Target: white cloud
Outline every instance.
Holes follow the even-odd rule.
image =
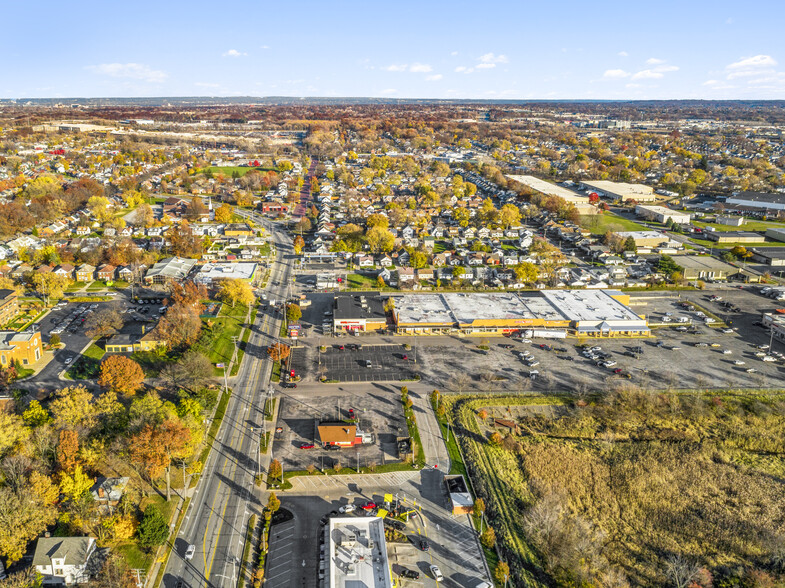
[[[774,58],[768,55],[756,55],[756,56],[745,58],[726,66],[727,80],[743,77],[747,77],[776,73],[775,67],[779,64]]]
[[[639,88],[643,86],[641,84],[633,83],[629,83],[625,85],[625,87],[630,89]]]
[[[427,64],[418,63],[414,63],[409,67],[409,71],[413,73],[427,73],[432,71],[432,67]]]
[[[665,60],[660,59],[651,57],[653,58],[646,59],[646,64],[649,65],[659,65],[665,63]]]
[[[109,63],[96,65],[86,66],[86,69],[98,74],[116,78],[122,78],[140,80],[152,83],[160,83],[164,81],[168,78],[168,74],[164,71],[151,69],[148,65],[133,63],[128,63],[124,64],[118,63]]]
[[[458,55],[458,51],[453,51],[449,54],[452,56],[456,56]]]
[[[720,83],[718,80],[712,80],[714,79],[703,82],[702,86],[712,86],[716,85]]]
[[[472,67],[461,66],[457,66],[454,71],[457,73],[461,73],[468,74],[472,73],[476,70]]]
[[[478,58],[481,63],[491,64],[508,63],[508,59],[504,54],[496,55],[490,52],[483,55]]]
[[[476,66],[477,69],[491,69],[496,67],[496,63],[481,63]]]
[[[395,89],[383,89],[385,90],[381,90],[380,93],[382,95],[389,95],[397,93],[397,90]]]
[[[260,48],[264,50],[270,49],[271,48],[267,45],[262,45]]]
[[[383,68],[384,70],[392,72],[401,72],[406,71],[408,65],[404,64],[394,64]]]
[[[435,75],[430,75],[426,77],[426,81],[438,81],[442,79],[444,75],[440,74],[433,74]]]
[[[648,70],[643,70],[636,73],[632,76],[632,80],[643,79],[657,79],[661,78],[665,75],[660,72],[650,69],[646,69]]]
[[[222,54],[223,57],[229,57],[236,58],[244,56],[247,56],[247,53],[238,51],[239,50],[231,49]]]
[[[615,79],[625,78],[630,76],[631,74],[621,69],[612,69],[610,70],[606,70],[603,75],[604,78]]]
[[[621,57],[627,57],[628,55],[629,54],[625,51],[622,51],[617,54],[617,55]]]

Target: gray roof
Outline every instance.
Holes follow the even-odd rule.
[[[123,492],[130,479],[129,477],[116,477],[112,478],[99,478],[91,489],[91,492],[95,500],[119,501],[122,497]],[[103,497],[100,496],[99,489],[103,489],[104,493]]]
[[[169,257],[157,263],[147,271],[145,278],[151,278],[158,275],[174,279],[182,279],[186,277],[191,270],[196,265],[197,260],[185,258],[173,257]]]
[[[51,558],[65,558],[65,564],[78,566],[86,564],[95,547],[95,539],[91,537],[43,537],[38,539],[33,560],[33,566],[41,565],[46,566],[51,565]]]

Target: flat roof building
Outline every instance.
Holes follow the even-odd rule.
[[[683,268],[683,277],[688,280],[703,279],[712,279],[725,280],[730,276],[740,272],[738,268],[713,257],[707,256],[683,255],[675,255],[671,257],[677,265]]]
[[[645,219],[666,224],[670,218],[677,224],[689,224],[691,216],[688,212],[675,211],[662,206],[637,205],[635,209],[636,215]]]
[[[394,320],[398,334],[441,334],[452,333],[494,335],[503,335],[527,329],[551,329],[570,332],[575,335],[602,336],[648,336],[650,332],[646,320],[628,308],[629,296],[614,290],[545,290],[540,292],[526,293],[471,293],[409,294],[395,298]]]
[[[258,267],[257,263],[249,262],[216,262],[204,264],[200,269],[194,278],[194,281],[208,285],[212,284],[215,280],[228,279],[237,279],[249,282],[253,280]]]
[[[657,231],[626,231],[624,232],[618,232],[615,234],[625,240],[630,237],[634,239],[636,247],[658,247],[662,245],[667,244],[670,240],[668,236]]]
[[[779,241],[785,241],[785,228],[770,228],[766,230],[765,235],[767,237]]]
[[[328,563],[329,567],[325,580],[327,588],[392,588],[393,582],[387,551],[383,521],[381,517],[331,517],[325,528]]]
[[[737,193],[726,199],[726,204],[744,206],[757,209],[766,210],[785,210],[785,194],[777,193],[768,193],[746,191]]]
[[[766,239],[764,235],[755,232],[741,231],[711,231],[703,233],[707,240],[719,243],[764,243]]]
[[[146,273],[144,279],[147,284],[164,284],[173,280],[178,281],[183,280],[198,262],[194,259],[175,257],[170,257],[162,260],[152,266]]]
[[[593,191],[600,192],[614,200],[618,199],[624,202],[632,200],[639,202],[652,202],[656,200],[656,196],[652,187],[640,184],[607,181],[605,180],[594,180],[592,181],[581,181],[582,186]]]
[[[333,307],[333,324],[334,332],[360,331],[360,332],[384,330],[387,326],[387,320],[384,306],[385,302],[378,294],[372,293],[353,295],[339,295],[334,298]]]
[[[747,250],[752,253],[751,259],[756,262],[772,266],[779,267],[785,266],[785,247],[754,247]]]
[[[583,195],[569,189],[529,175],[507,175],[506,177],[547,196],[555,196],[575,205],[579,213],[584,214],[591,214],[596,212],[596,208],[590,204],[588,196]]]

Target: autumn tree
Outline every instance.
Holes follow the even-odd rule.
[[[59,434],[59,439],[56,456],[58,469],[64,472],[71,472],[77,464],[79,448],[78,434],[74,431],[67,429],[62,429]]]
[[[51,417],[46,409],[42,406],[38,400],[32,400],[23,414],[23,419],[25,424],[30,427],[36,428],[45,425],[51,421]]]
[[[395,242],[395,236],[388,230],[379,226],[374,227],[369,229],[366,235],[366,240],[371,252],[376,254],[384,252],[388,252],[393,249]]]
[[[207,383],[213,376],[213,366],[209,359],[203,354],[192,349],[186,353],[175,363],[167,363],[160,373],[160,377],[170,386],[174,388],[185,388],[191,390],[195,390]]]
[[[498,583],[506,586],[507,582],[510,577],[510,570],[509,566],[506,562],[500,561],[497,565],[494,572],[494,578]]]
[[[495,532],[492,527],[488,526],[480,536],[480,540],[483,546],[488,549],[492,549],[495,544],[496,540]]]
[[[104,307],[90,315],[85,322],[86,333],[89,337],[93,338],[97,337],[101,338],[108,337],[117,333],[123,327],[124,323],[122,316],[118,309],[112,306]]]
[[[142,467],[148,478],[152,482],[163,474],[166,473],[166,488],[167,502],[171,496],[171,485],[170,472],[172,459],[176,457],[184,457],[183,453],[188,446],[191,439],[191,431],[179,421],[174,419],[169,419],[157,428],[147,425],[129,440],[129,449],[132,460]]]
[[[178,282],[172,281],[169,285],[170,296],[173,303],[196,308],[201,314],[202,308],[202,301],[208,297],[206,286],[203,284],[197,283],[192,280],[188,280],[184,282]]]
[[[98,381],[99,385],[110,389],[123,395],[130,396],[136,393],[142,385],[145,377],[144,373],[140,365],[132,359],[122,355],[112,355],[102,361]]]
[[[287,320],[290,322],[295,322],[299,321],[302,316],[302,311],[299,305],[292,303],[287,305]]]
[[[248,282],[238,279],[227,278],[218,281],[218,298],[227,304],[231,304],[233,309],[238,302],[245,306],[252,304],[255,299],[252,288]]]
[[[281,503],[280,499],[278,499],[275,493],[271,492],[268,498],[267,508],[271,513],[275,513],[280,509]]]
[[[224,202],[222,205],[215,210],[214,217],[216,222],[221,223],[227,223],[231,222],[234,212],[232,206]]]
[[[34,491],[15,492],[10,486],[1,486],[0,491],[0,555],[4,556],[9,564],[20,560],[27,549],[28,542],[39,536],[45,529],[56,521],[57,515],[57,509],[51,504],[47,504]]]
[[[268,478],[275,480],[280,480],[282,476],[283,472],[281,463],[277,459],[273,459],[270,463],[268,469]]]
[[[294,251],[297,256],[301,254],[305,244],[303,237],[298,234],[293,241],[293,245]]]
[[[32,278],[33,289],[44,299],[44,303],[48,305],[51,298],[62,298],[67,287],[71,284],[72,280],[66,276],[50,272],[46,273],[35,273]]]
[[[513,267],[513,270],[517,280],[522,283],[529,284],[536,282],[539,273],[536,265],[529,262],[523,262]]]
[[[29,436],[29,431],[24,425],[22,417],[4,411],[0,411],[0,456],[6,455],[10,452],[23,444]]]
[[[202,327],[202,322],[200,316],[200,307],[190,306],[180,303],[170,306],[167,313],[162,317],[157,326],[159,338],[165,342],[169,348],[188,347],[197,341]]]
[[[186,207],[184,215],[188,221],[192,222],[197,221],[208,213],[208,210],[201,197],[194,197]]]
[[[290,347],[282,343],[278,343],[268,347],[267,352],[270,358],[274,361],[282,361],[289,357],[291,351]]]
[[[74,466],[72,474],[64,471],[60,473],[60,493],[73,502],[77,502],[82,499],[94,484],[94,479],[87,475],[83,470],[82,465],[78,463]]]
[[[499,221],[505,229],[506,228],[520,224],[521,220],[521,212],[517,205],[511,204],[504,204],[499,212]]]
[[[198,236],[194,234],[188,222],[184,220],[167,231],[166,236],[170,243],[170,250],[173,255],[181,257],[197,258],[203,253],[203,245],[202,240]]]

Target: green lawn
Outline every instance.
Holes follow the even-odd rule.
[[[101,290],[112,289],[120,289],[128,287],[129,283],[125,281],[119,280],[111,281],[111,286],[104,281],[100,281],[96,280],[90,284],[87,288],[88,292]]]
[[[581,227],[591,231],[593,235],[602,235],[609,231],[613,232],[628,231],[644,231],[649,229],[633,221],[608,212],[596,215],[581,215],[580,222]]]
[[[235,376],[238,372],[243,359],[246,347],[251,334],[251,329],[247,328],[244,332],[239,344],[239,348],[237,356],[237,360],[232,369],[231,376]],[[258,309],[255,308],[251,314],[249,325],[253,325],[255,321]]]
[[[248,306],[238,305],[234,308],[224,304],[216,318],[210,319],[205,320],[205,325],[198,341],[193,347],[207,356],[213,364],[222,363],[227,363],[231,360],[234,350],[234,344],[232,337],[239,336],[248,310]],[[223,369],[216,368],[215,375],[219,376],[223,375]],[[207,327],[208,320],[212,323],[211,327]]]
[[[377,282],[377,278],[358,274],[348,274],[347,277],[348,288],[353,289],[378,290],[380,289]],[[398,290],[386,285],[382,290]]]
[[[693,221],[692,224],[699,227],[713,227],[716,231],[721,232],[750,231],[755,231],[764,232],[770,228],[785,228],[785,223],[781,222],[752,220],[750,219],[745,219],[744,223],[738,227],[725,225],[714,223],[708,223],[697,221]]]
[[[67,376],[72,379],[90,379],[98,376],[101,361],[105,353],[104,349],[99,347],[94,341],[85,351],[81,357],[75,362],[67,372]]]
[[[218,167],[212,166],[198,170],[199,173],[203,173],[209,171],[214,174],[223,174],[229,176],[236,172],[243,176],[250,171],[255,170],[262,172],[271,171],[276,171],[271,168],[255,167],[225,166]]]
[[[84,287],[87,283],[85,282],[73,282],[66,290],[66,292],[72,292],[77,291]]]

